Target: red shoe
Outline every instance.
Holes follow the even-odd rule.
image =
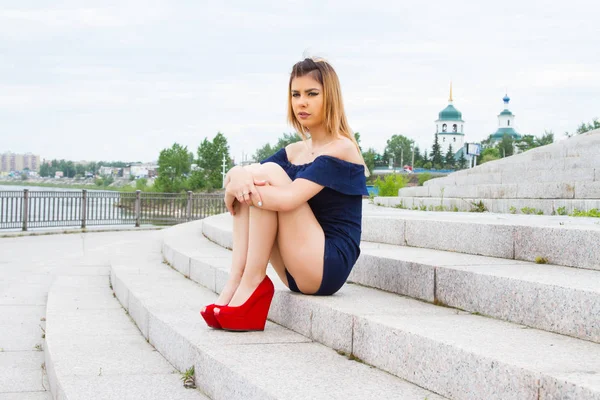
[[[222,329],[221,325],[219,323],[215,317],[214,312],[214,308],[217,307],[226,307],[213,304],[210,304],[206,306],[204,311],[200,311],[201,316],[202,316],[209,327],[216,329]]]
[[[267,275],[244,304],[236,307],[224,306],[226,307],[219,307],[219,312],[215,316],[218,322],[223,329],[233,331],[263,331],[265,326],[270,306],[274,293],[274,285]]]

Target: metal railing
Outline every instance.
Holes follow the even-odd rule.
[[[147,193],[138,191],[134,193],[91,191],[30,191],[26,189],[22,191],[0,191],[0,229],[21,229],[25,231],[31,228],[62,227],[82,227],[97,225],[134,225],[139,228],[142,224],[161,225],[170,225],[200,219],[227,211],[221,194],[196,194],[189,192],[182,194],[160,193]]]

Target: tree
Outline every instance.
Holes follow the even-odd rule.
[[[446,152],[444,163],[446,168],[450,169],[454,169],[456,164],[452,147],[450,143],[447,153]]]
[[[434,167],[436,168],[439,166],[443,165],[443,157],[441,151],[441,147],[439,143],[439,140],[437,132],[435,135],[434,144],[433,143],[431,154],[430,152],[431,157],[431,161]]]
[[[298,142],[301,138],[298,134],[294,133],[284,133],[282,137],[279,138],[276,144],[272,146],[268,143],[263,146],[257,150],[253,156],[254,160],[258,162],[263,160],[269,157],[274,154],[281,149],[292,143]]]
[[[221,188],[223,180],[222,171],[223,157],[225,157],[225,170],[228,171],[233,165],[232,161],[229,155],[229,148],[227,140],[223,134],[219,132],[211,142],[206,137],[198,148],[197,152],[198,158],[197,165],[203,172],[207,187],[209,189]]]
[[[536,138],[536,140],[539,146],[542,146],[554,143],[554,135],[553,131],[549,130],[551,131],[546,130],[544,134],[541,138]]]
[[[497,145],[497,148],[499,152],[499,154],[502,158],[512,156],[514,152],[514,139],[511,135],[505,134],[502,139]]]
[[[421,167],[422,163],[422,157],[419,146],[415,145],[413,149],[414,157],[414,163],[413,167]]]
[[[389,162],[389,158],[393,158],[395,166],[399,166],[402,167],[412,156],[412,149],[413,141],[410,139],[402,135],[393,135],[387,142],[384,152],[383,157],[386,162]]]
[[[592,122],[587,124],[582,122],[580,126],[576,129],[576,134],[581,134],[600,128],[600,119],[596,118],[596,119],[592,120]]]
[[[276,153],[277,150],[268,143],[262,147],[256,150],[255,155],[254,153],[253,159],[258,162],[266,159],[272,155]]]
[[[295,133],[284,133],[282,137],[279,138],[277,143],[275,147],[275,151],[277,151],[282,148],[283,148],[292,143],[294,143],[302,139],[298,134],[294,132]]]
[[[463,169],[467,168],[467,160],[465,156],[465,148],[463,148],[461,152],[461,153],[460,157],[458,161],[458,165],[457,165],[459,169]]]
[[[500,158],[500,153],[497,147],[488,147],[483,150],[478,158],[478,164],[482,164],[491,161],[496,160]]]
[[[187,146],[184,147],[175,142],[171,148],[163,149],[160,153],[158,161],[158,176],[155,181],[155,186],[159,192],[178,193],[185,189],[185,183],[187,176],[191,169],[191,153],[187,150]]]
[[[367,151],[362,153],[362,155],[365,161],[365,163],[370,172],[372,173],[375,168],[376,160],[381,157],[374,148],[369,148]]]

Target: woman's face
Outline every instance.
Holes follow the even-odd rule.
[[[319,82],[309,75],[293,78],[291,85],[292,106],[295,116],[302,126],[309,128],[321,125],[323,122],[323,87]]]

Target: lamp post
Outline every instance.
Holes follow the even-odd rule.
[[[222,188],[225,188],[225,184],[226,170],[225,172],[226,166],[226,159],[225,154],[223,154],[222,165]]]

